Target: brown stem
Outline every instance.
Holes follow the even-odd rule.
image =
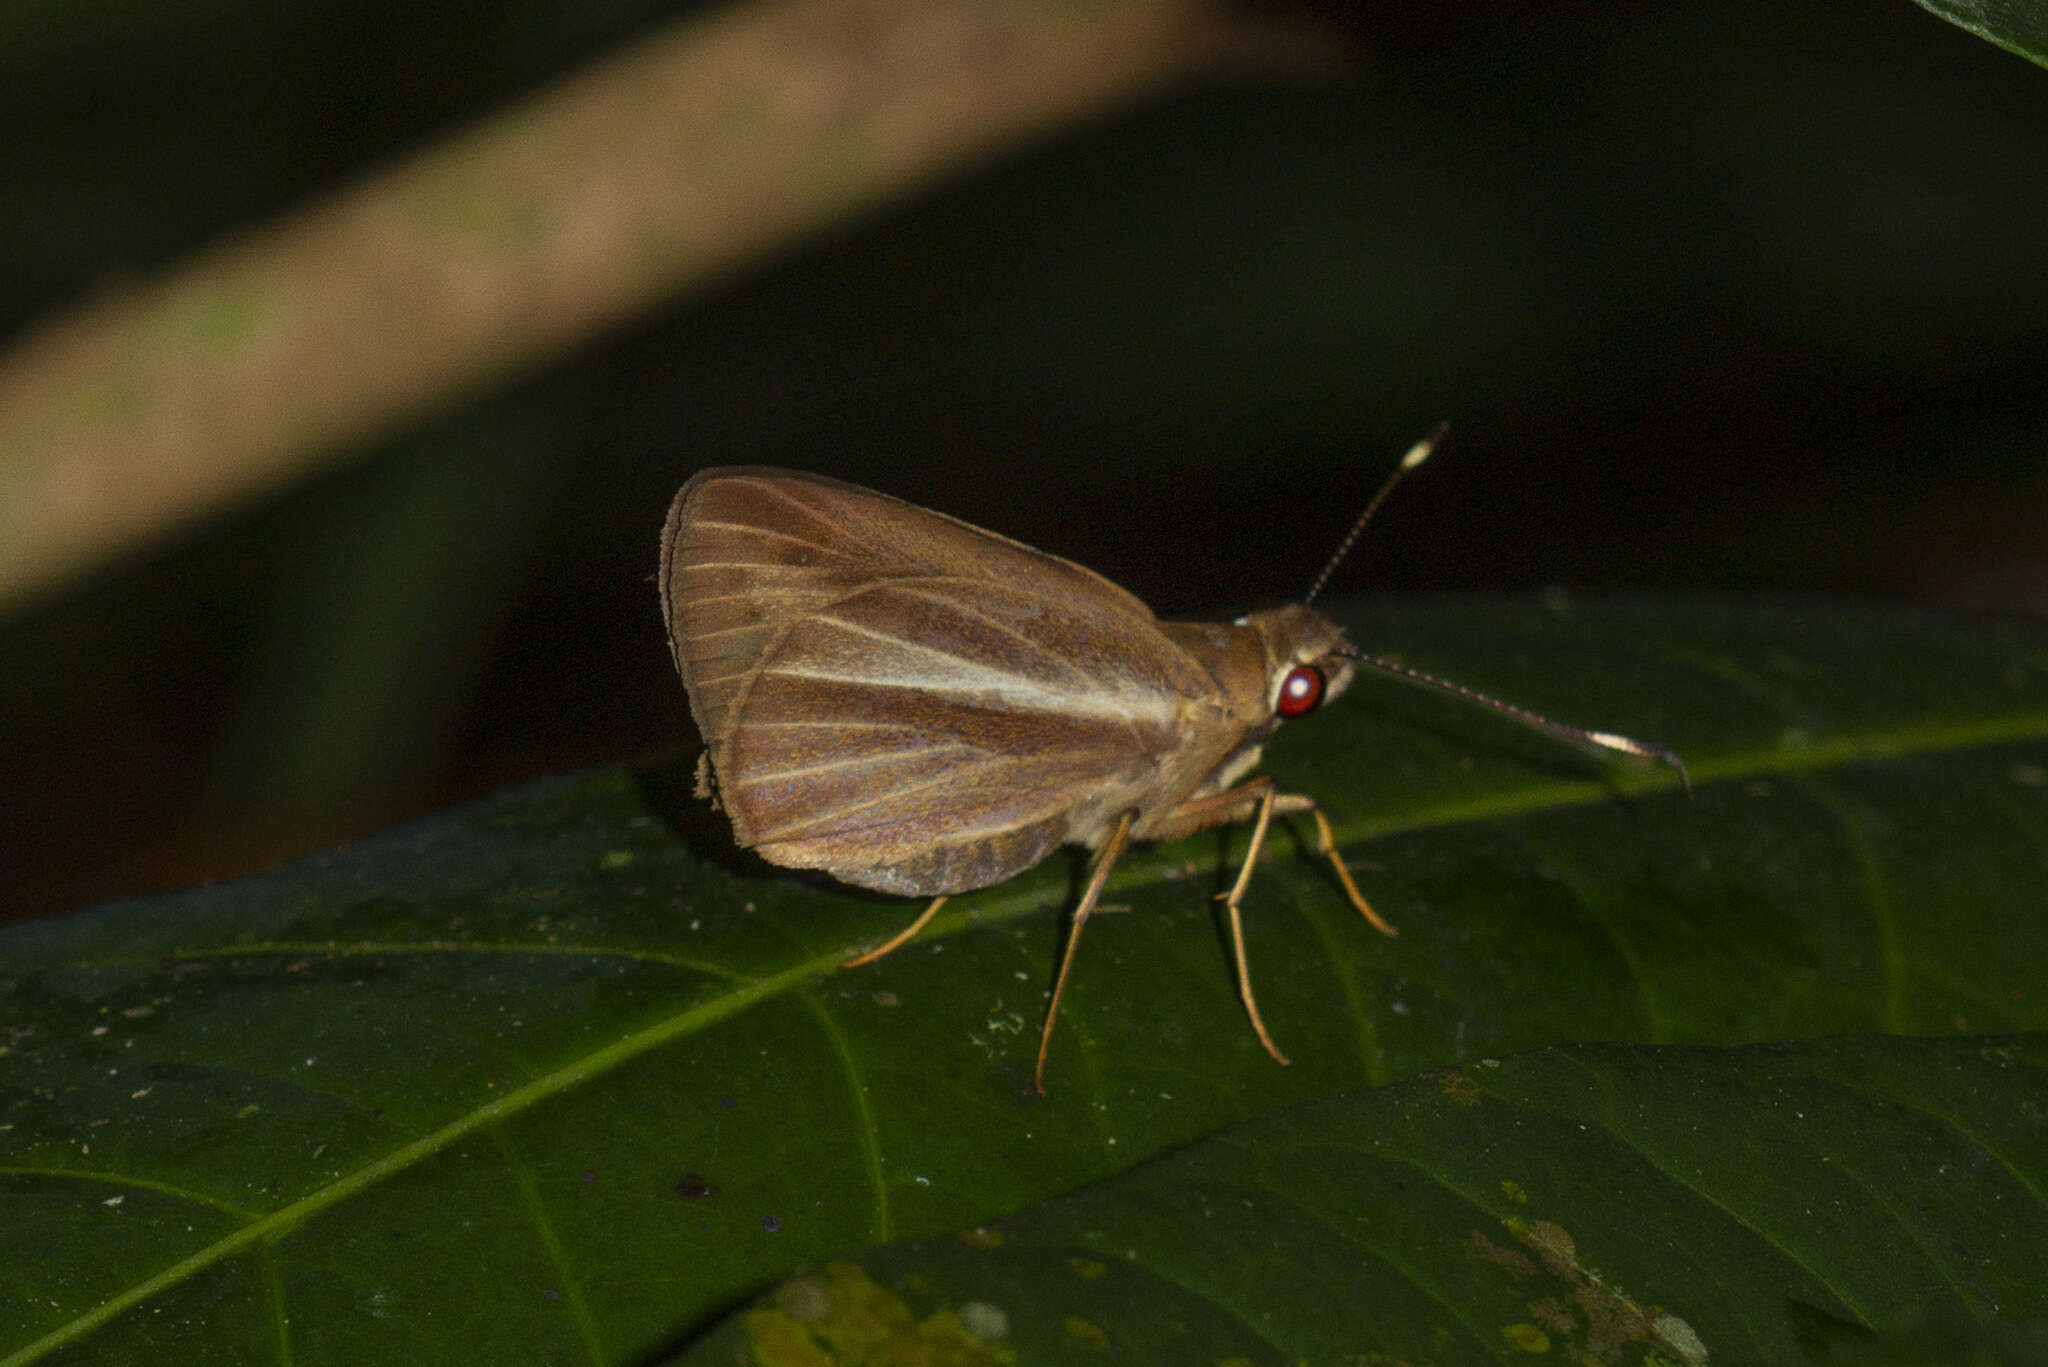
[[[31,333],[0,358],[0,606],[200,516],[334,460],[354,444],[553,354],[640,310],[1041,129],[1156,88],[1257,39],[1229,28],[1213,0],[752,0],[673,27],[326,199],[209,250],[156,280],[93,300]]]

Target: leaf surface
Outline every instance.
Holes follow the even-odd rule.
[[[1860,1038],[1764,1046],[1557,1046],[1504,1061],[1485,1059],[1383,1089],[1272,1112],[1075,1194],[955,1236],[867,1252],[793,1279],[696,1346],[684,1363],[727,1363],[781,1340],[830,1344],[875,1302],[897,1305],[896,1337],[951,1310],[984,1352],[1008,1348],[1024,1363],[1163,1362],[1492,1364],[1548,1353],[1590,1364],[1795,1362],[1939,1325],[2048,1318],[2048,1034],[1983,1039]]]
[[[828,1251],[938,1235],[1020,1211],[1257,1116],[1514,1050],[1588,1041],[1723,1044],[1830,1034],[2007,1032],[2048,1028],[2048,642],[2040,632],[1838,605],[1648,601],[1572,607],[1461,599],[1353,603],[1346,613],[1360,645],[1565,718],[1672,743],[1692,767],[1692,801],[1665,772],[1601,770],[1500,720],[1402,685],[1369,683],[1275,737],[1267,768],[1326,804],[1364,890],[1403,933],[1380,938],[1345,903],[1300,829],[1272,841],[1246,904],[1251,963],[1264,1015],[1296,1066],[1271,1064],[1244,1025],[1211,907],[1244,837],[1228,831],[1142,852],[1120,867],[1079,959],[1041,1102],[1029,1083],[1038,1022],[1079,860],[1060,856],[1004,886],[955,900],[914,944],[865,970],[835,968],[917,909],[772,869],[733,849],[719,819],[688,796],[688,764],[594,770],[544,781],[252,879],[11,928],[0,937],[0,1305],[0,1363],[631,1361],[689,1341],[738,1300]]]

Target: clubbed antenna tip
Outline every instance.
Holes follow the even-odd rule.
[[[1311,603],[1320,593],[1381,505],[1406,474],[1425,462],[1448,431],[1448,420],[1438,423],[1424,438],[1414,444],[1368,502],[1302,600],[1303,605]]]
[[[1448,421],[1442,421],[1435,426],[1430,433],[1411,447],[1402,460],[1399,468],[1401,472],[1409,471],[1421,465],[1430,455],[1448,431]]]
[[[1689,774],[1679,754],[1667,747],[1611,732],[1577,727],[1459,684],[1350,647],[1337,651],[1361,665],[1454,696],[1495,711],[1566,744],[1618,753],[1670,767],[1677,775],[1688,798],[1694,795]]]
[[[1686,796],[1691,797],[1693,793],[1688,771],[1680,756],[1674,751],[1666,747],[1610,732],[1589,730],[1582,733],[1586,741],[1609,750],[1633,756],[1647,761],[1664,764],[1676,772]]]

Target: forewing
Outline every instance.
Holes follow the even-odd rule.
[[[1081,604],[1090,613],[1150,623],[1152,615],[1142,602],[1092,571],[927,509],[821,476],[761,467],[728,467],[702,471],[685,484],[672,505],[663,538],[662,568],[663,608],[672,650],[701,732],[713,750],[730,734],[732,702],[745,690],[767,649],[791,626],[819,608],[865,588],[894,581],[953,578],[1028,585],[1040,594]]]
[[[952,892],[1001,880],[1071,837],[1085,837],[1103,808],[1126,798],[1180,744],[1208,683],[1199,666],[1162,634],[1141,602],[1085,569],[914,506],[816,477],[750,470],[706,472],[686,486],[672,511],[663,562],[671,643],[712,757],[719,792],[740,839],[777,863],[825,869],[850,882],[907,893]]]

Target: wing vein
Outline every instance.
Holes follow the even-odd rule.
[[[750,729],[787,729],[806,728],[842,731],[855,729],[916,732],[921,733],[923,728],[900,722],[888,722],[847,719],[825,719],[811,720],[784,719],[780,720],[750,720],[747,724]]]
[[[843,630],[888,643],[895,648],[916,652],[965,665],[978,671],[1004,678],[1017,678],[1037,682],[1028,675],[1013,671],[1006,667],[994,666],[975,657],[910,639],[826,613],[813,614],[812,620],[826,623]],[[1086,678],[1069,663],[1045,651],[1043,647],[1012,631],[1013,636],[1030,644],[1038,655],[1054,664],[1068,680],[1085,684]]]
[[[735,476],[733,482],[749,484],[770,494],[854,544],[860,546],[872,555],[880,554],[879,549],[867,539],[855,534],[839,523],[826,516],[814,505],[796,497],[782,487],[753,477]]]
[[[692,530],[699,528],[728,528],[736,532],[761,535],[823,552],[840,559],[851,560],[855,558],[814,538],[755,523],[743,523],[701,518],[693,521]],[[686,551],[692,548],[686,545]]]
[[[779,843],[801,838],[797,833],[839,823],[847,816],[887,804],[897,803],[909,795],[951,782],[954,776],[947,774],[940,775],[906,786],[898,786],[867,800],[833,808],[813,815],[809,819],[776,830],[770,843]],[[866,823],[872,825],[883,823]]]
[[[1030,646],[1041,654],[1076,673],[1071,663],[1047,651],[1042,642],[993,616],[966,603],[931,592],[927,586],[916,582],[906,582],[901,587],[901,591],[932,601],[939,602],[963,616],[969,617]]]
[[[743,788],[758,784],[905,759],[928,760],[951,754],[977,755],[983,752],[971,745],[961,741],[913,751],[891,751],[880,754],[867,753],[791,768],[766,772],[747,772],[741,775],[736,786]]]
[[[736,569],[759,571],[793,571],[799,573],[809,573],[811,567],[793,566],[781,562],[765,560],[743,561],[709,561],[691,560],[685,562],[681,567],[684,572],[703,570]],[[705,601],[694,596],[692,601]],[[840,555],[840,553],[827,551],[828,554]]]

